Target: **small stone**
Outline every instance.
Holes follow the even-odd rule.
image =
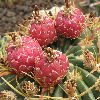
[[[17,21],[16,17],[12,17],[11,20],[11,22],[15,24]]]
[[[20,17],[22,15],[24,15],[24,12],[19,12]]]
[[[27,0],[29,1],[26,1],[26,3],[29,7],[31,3],[32,5],[32,1],[31,0]]]
[[[2,18],[3,17],[3,13],[0,13],[0,18]]]
[[[55,4],[60,5],[58,6],[64,5],[64,2],[61,0],[49,0]]]
[[[16,16],[16,13],[11,11],[7,11],[7,16],[9,17]]]
[[[20,11],[28,12],[28,6],[23,6],[18,5],[17,4],[16,9]]]
[[[4,16],[7,12],[7,9],[5,9],[7,8],[3,9],[2,13],[3,13]]]
[[[1,20],[4,22],[6,22],[7,21],[7,17],[3,16]]]
[[[0,8],[0,13],[1,13],[5,10],[3,8]]]

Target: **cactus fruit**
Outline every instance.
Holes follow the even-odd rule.
[[[37,57],[42,54],[42,50],[39,44],[36,40],[31,38],[32,37],[27,37],[23,36],[18,38],[14,41],[11,41],[8,46],[7,51],[7,59],[9,62],[11,68],[18,74],[22,74],[22,71],[28,73],[34,70],[34,64]]]
[[[73,39],[78,38],[81,33],[81,30],[80,23],[84,30],[85,24],[85,18],[83,14],[78,8],[74,8],[71,6],[70,6],[69,2],[65,2],[66,4],[66,8],[64,8],[64,10],[59,11],[56,17],[55,22],[55,26],[58,33],[67,38],[69,38]],[[67,1],[69,0],[64,0]]]
[[[44,54],[44,57],[39,60],[41,61],[36,62],[35,65],[35,70],[34,72],[35,76],[40,84],[42,86],[46,88],[49,87],[51,87],[61,82],[61,81],[65,76],[67,72],[69,67],[69,63],[68,59],[65,55],[58,51],[54,50],[53,49],[48,47],[47,49],[46,47],[46,50]]]
[[[30,24],[29,30],[28,34],[29,32],[29,36],[31,36],[31,37],[36,39],[39,43],[41,46],[47,46],[47,45],[52,43],[57,40],[57,33],[56,33],[53,19],[52,19],[47,16],[42,17],[44,18],[40,17],[38,8],[37,7],[36,5],[35,7],[35,14],[33,14],[34,18],[32,20]]]

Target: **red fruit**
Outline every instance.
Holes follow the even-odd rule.
[[[50,18],[46,16],[45,15],[42,19],[40,16],[41,15],[38,15],[38,17],[37,15],[31,23],[30,22],[29,35],[33,38],[34,38],[38,41],[41,46],[47,46],[47,45],[52,43],[53,42],[57,40],[57,34],[55,30],[54,21]],[[38,14],[40,13],[38,11],[38,13]],[[36,11],[35,12],[37,13]]]
[[[82,33],[81,29],[81,25],[84,30],[85,24],[85,18],[83,14],[79,9],[67,6],[70,8],[64,8],[66,9],[62,10],[59,12],[58,13],[56,17],[55,22],[56,31],[63,36],[67,38],[75,39],[76,38]]]
[[[41,56],[42,54],[42,50],[39,44],[36,40],[31,38],[32,37],[27,37],[23,36],[19,39],[21,39],[21,41],[20,45],[17,45],[16,43],[16,46],[14,41],[12,41],[10,42],[7,49],[7,59],[9,62],[11,68],[18,74],[22,74],[22,71],[28,73],[34,70],[34,65],[36,57]],[[15,41],[17,41],[16,39]]]
[[[58,51],[54,50],[50,48],[47,48],[47,53],[44,53],[44,56],[35,63],[35,68],[34,72],[35,76],[40,84],[42,86],[46,88],[49,87],[53,86],[59,83],[60,83],[67,73],[69,66],[69,62],[67,57],[65,57],[67,56]]]

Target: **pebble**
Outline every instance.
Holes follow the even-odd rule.
[[[10,19],[9,17],[7,21],[13,23],[11,24],[16,24],[17,20],[17,18],[15,17],[11,17]]]
[[[5,14],[6,16],[7,10],[7,8],[4,8],[2,12],[4,16]]]
[[[20,17],[21,16],[24,15],[24,12],[19,12]]]
[[[0,13],[2,13],[4,9],[2,8],[0,8]]]
[[[2,15],[4,14],[0,13],[0,19],[4,16]]]
[[[1,20],[3,23],[7,22],[8,18],[5,16],[3,16]]]
[[[28,6],[23,6],[18,5],[17,4],[16,9],[20,11],[28,12]]]
[[[61,0],[51,0],[54,4],[63,5],[64,5],[64,0],[63,1]]]
[[[7,10],[7,17],[11,17],[16,16],[16,13],[12,11]]]

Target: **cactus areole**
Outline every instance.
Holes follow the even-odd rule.
[[[78,36],[82,33],[81,28],[83,28],[84,30],[85,24],[85,18],[82,12],[78,9],[71,6],[69,0],[65,0],[66,6],[64,9],[64,10],[59,11],[56,17],[55,22],[56,31],[63,36],[67,38],[69,38],[73,39],[78,38]]]
[[[65,57],[67,56],[58,51],[54,50],[50,48],[47,48],[45,53],[44,54],[43,58],[42,58],[37,62],[35,64],[35,72],[34,70],[35,76],[42,87],[48,88],[53,86],[59,83],[60,83],[67,73],[69,66],[69,62],[67,57]]]
[[[34,70],[34,63],[36,58],[42,54],[42,50],[39,44],[36,40],[31,38],[32,37],[27,37],[23,36],[21,37],[20,37],[14,41],[11,41],[8,46],[7,51],[7,59],[9,62],[11,68],[18,74],[22,74],[22,71],[28,73]],[[15,41],[17,41],[17,44],[20,39],[19,45],[17,45]]]
[[[49,18],[50,17],[45,16],[42,18],[39,13],[39,11],[36,5],[35,8],[35,13],[33,13],[34,18],[32,20],[30,24],[29,31],[29,36],[31,36],[31,37],[36,39],[39,43],[41,46],[47,46],[47,45],[52,43],[53,42],[57,40],[57,33],[56,33],[53,19]]]

